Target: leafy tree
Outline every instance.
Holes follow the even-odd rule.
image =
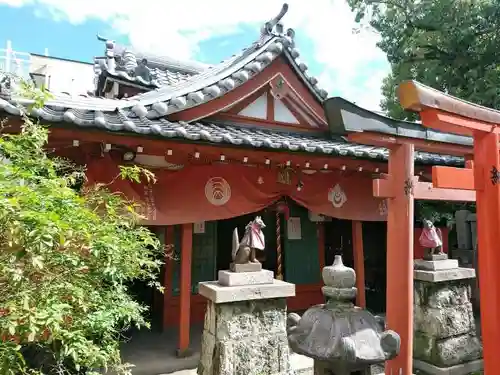
[[[17,134],[0,133],[0,271],[0,374],[88,374],[103,368],[109,368],[120,374],[130,373],[128,365],[121,363],[119,345],[122,331],[132,325],[143,327],[148,325],[142,315],[145,309],[129,295],[126,284],[133,280],[145,280],[155,287],[162,289],[156,281],[161,262],[157,260],[162,251],[158,240],[145,228],[137,225],[140,218],[133,205],[107,189],[106,185],[86,186],[81,183],[85,173],[66,161],[48,156],[44,150],[48,137],[48,131],[25,116],[21,132]],[[136,167],[123,167],[119,178],[131,178],[137,182],[143,179],[155,179],[151,173]],[[39,104],[43,99],[34,101]]]
[[[391,67],[391,74],[384,80],[382,90],[384,98],[381,104],[383,109],[392,117],[402,119],[414,120],[417,115],[402,111],[395,94],[395,89],[400,82],[407,79],[415,79],[425,84],[458,97],[489,107],[500,109],[500,56],[498,52],[500,48],[500,2],[496,0],[428,0],[419,1],[409,0],[347,0],[352,9],[356,14],[361,27],[368,27],[379,34],[381,39],[378,45],[386,54]]]

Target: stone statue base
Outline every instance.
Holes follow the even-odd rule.
[[[448,259],[448,255],[446,253],[443,253],[439,254],[425,254],[423,257],[424,260],[431,261],[437,261],[446,260]]]
[[[274,276],[274,272],[267,270],[262,270],[255,272],[234,272],[225,270],[221,270],[218,274],[219,284],[225,286],[237,286],[252,285],[269,284],[273,284]]]
[[[262,270],[262,264],[260,263],[249,263],[243,264],[231,263],[230,266],[230,270],[233,272],[258,272]]]
[[[450,259],[436,261],[416,260],[414,275],[414,294],[415,298],[414,315],[414,368],[420,370],[423,375],[446,374],[465,375],[474,373],[482,369],[482,345],[476,334],[475,324],[472,307],[470,300],[471,294],[470,280],[476,277],[474,269],[458,268],[458,261]]]
[[[199,293],[208,299],[203,332],[200,363],[198,369],[198,375],[287,375],[291,372],[286,327],[286,297],[295,296],[295,285],[274,279],[271,271],[263,270],[259,272],[236,273],[227,271],[219,272],[219,282],[202,282],[199,286]],[[231,284],[231,286],[222,285],[222,283]],[[240,285],[245,281],[247,285]]]

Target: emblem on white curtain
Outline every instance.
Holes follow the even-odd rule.
[[[387,215],[388,210],[387,203],[387,199],[383,199],[379,204],[378,207],[379,213],[382,217],[383,216]]]
[[[334,187],[329,189],[328,194],[328,199],[332,204],[335,208],[341,208],[347,201],[347,197],[345,193],[339,184],[336,184]]]
[[[231,196],[231,188],[228,182],[224,178],[220,177],[213,177],[208,180],[205,186],[205,195],[208,201],[213,205],[217,206],[221,206],[225,204],[230,200]]]

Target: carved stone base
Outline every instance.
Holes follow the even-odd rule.
[[[434,271],[414,270],[414,293],[415,297],[414,316],[414,342],[413,349],[414,359],[425,363],[431,367],[442,368],[450,368],[478,360],[482,357],[482,345],[476,334],[475,324],[472,306],[470,299],[471,295],[470,282],[475,276],[474,269],[457,268],[443,269]],[[456,374],[453,372],[428,372],[424,370],[424,373],[432,374]],[[468,373],[456,373],[464,375]]]
[[[262,264],[260,263],[253,263],[239,264],[231,263],[230,266],[230,270],[233,272],[258,272],[262,270]]]
[[[226,303],[216,303],[211,300],[208,301],[203,332],[201,355],[198,371],[198,375],[247,375],[251,374],[288,375],[291,371],[289,350],[286,332],[286,299],[282,292],[281,298],[248,300]],[[230,289],[238,289],[235,287],[224,287]],[[259,286],[253,286],[257,292]],[[284,294],[290,297],[290,292]]]

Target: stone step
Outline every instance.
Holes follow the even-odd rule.
[[[292,353],[290,357],[291,366],[295,373],[295,375],[314,375],[313,360],[307,357],[298,354]],[[159,374],[162,375],[197,375],[197,369],[189,369],[187,370],[183,370],[171,373]],[[374,366],[372,369],[372,375],[384,375],[383,368],[382,366]]]
[[[313,375],[313,360],[307,357],[298,354],[292,353],[290,356],[290,360],[292,369],[294,370],[296,375]],[[177,371],[172,373],[159,374],[162,375],[197,375],[197,369],[190,369],[186,370]]]

